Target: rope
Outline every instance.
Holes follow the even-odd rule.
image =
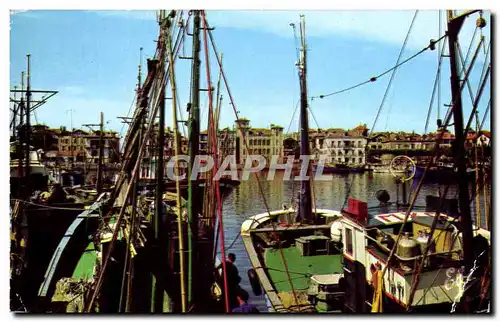
[[[285,135],[289,133],[290,129],[295,117],[299,104],[300,100],[298,100],[295,106],[295,108],[291,119],[289,125],[285,134]]]
[[[437,90],[438,95],[437,100],[437,119],[440,119],[441,99],[441,75],[442,74],[438,73],[437,78],[437,85],[438,83]],[[438,10],[438,34],[440,35],[442,32],[442,14],[441,10]],[[443,47],[438,47],[438,65],[440,66],[441,61],[442,59],[442,55],[444,48],[443,44]],[[442,43],[445,43],[446,41]]]
[[[388,94],[391,87],[392,82],[395,76],[397,68],[403,64],[411,58],[423,52],[429,48],[431,44],[422,50],[405,61],[399,63],[403,53],[406,46],[419,10],[416,10],[411,22],[402,46],[399,53],[395,66],[389,70],[378,76],[375,79],[379,78],[392,70],[393,72],[391,75],[390,79],[378,110],[375,119],[371,128],[371,132],[372,134],[375,127],[381,111],[383,107]],[[348,201],[349,196],[354,182],[354,176],[352,176],[342,207],[344,209]],[[371,134],[367,139],[367,143],[365,146],[364,153],[366,159],[367,156],[368,144],[371,139]],[[436,43],[440,41],[444,36],[439,39]]]
[[[231,249],[239,238],[241,234],[241,231],[239,231],[237,235],[234,239],[232,243],[231,242],[230,246],[225,248],[225,250],[227,250]]]
[[[224,69],[221,63],[217,49],[215,43],[211,30],[208,30],[208,34],[210,38],[211,42],[221,73],[233,110],[238,121],[238,114],[234,100],[228,84]],[[253,172],[254,176],[257,180],[259,191],[263,199],[264,204],[269,217],[271,216],[268,204],[260,181],[257,173]],[[241,124],[238,122],[238,127],[241,133],[242,133],[243,141],[248,152],[248,144],[245,133],[241,130]],[[286,260],[283,251],[280,247],[280,252],[284,266],[288,270]],[[288,276],[290,283],[296,302],[298,304],[297,296],[293,284],[290,280],[290,276]],[[276,225],[274,222],[272,223],[274,231],[276,231]],[[205,21],[206,25],[208,29],[208,23]]]
[[[35,203],[20,199],[11,199],[11,201],[13,200],[22,202],[23,203],[32,205],[40,207],[45,208],[56,210],[62,210],[73,211],[77,211],[81,212],[83,210],[80,208],[72,208],[56,207],[40,204]]]
[[[429,105],[424,132],[424,134],[427,133],[428,127],[429,122],[435,95],[436,89],[437,89],[438,94],[438,98],[437,109],[438,117],[439,119],[440,101],[440,83],[441,69],[443,58],[442,60],[443,56],[442,53],[446,44],[446,40],[445,40],[442,45],[439,49],[440,55],[438,61],[438,66],[435,78],[433,89],[431,96],[431,99]]]
[[[129,198],[132,186],[130,185],[126,188],[125,201],[118,215],[115,227],[110,243],[108,253],[103,263],[99,276],[97,280],[95,289],[85,310],[88,313],[93,307],[97,295],[100,291],[105,271],[106,271],[107,265],[111,256],[111,252],[116,241],[121,224],[124,216],[124,212]],[[148,138],[152,130],[155,117],[158,110],[158,106],[160,98],[159,92],[152,96],[154,98],[147,103],[153,107],[150,117],[149,123],[143,140],[139,145],[139,150],[136,162],[134,166],[134,170],[130,180],[131,182],[137,179],[138,170],[137,172],[136,169],[139,165],[139,161],[143,156]],[[163,70],[163,74],[160,68],[159,81],[155,84],[166,85],[168,80],[171,80]],[[115,199],[118,191],[123,183],[124,180],[119,180],[119,184],[116,185],[113,194],[113,200]],[[157,48],[155,56],[159,53],[159,45]],[[180,47],[179,45],[176,51],[176,55]],[[177,41],[180,37],[177,37],[176,44],[177,46]],[[155,87],[151,88],[154,92]],[[122,176],[124,174],[122,169]]]
[[[392,73],[388,84],[382,100],[378,111],[375,118],[373,126],[371,130],[373,131],[375,127],[381,111],[385,102],[393,80],[396,74],[397,68],[398,67],[396,67],[392,69]],[[412,20],[406,36],[402,46],[399,53],[396,63],[396,66],[398,66],[403,53],[412,30],[415,21],[418,13],[418,10],[416,10]]]
[[[442,35],[439,39],[435,41],[431,41],[429,45],[428,45],[418,52],[396,65],[380,74],[377,75],[365,81],[349,87],[335,92],[330,93],[312,97],[312,99],[318,98],[323,99],[323,98],[339,94],[359,87],[369,83],[374,82],[378,79],[384,76],[395,69],[403,65],[412,60],[436,44],[446,37],[446,35]]]
[[[201,16],[203,21],[205,58],[206,62],[206,67],[208,91],[210,120],[210,127],[212,134],[213,145],[212,147],[214,158],[214,171],[217,172],[218,168],[217,146],[215,125],[212,117],[213,113],[212,106],[213,101],[212,98],[212,91],[210,71],[207,29],[209,28],[206,20],[205,11],[201,9]],[[219,228],[220,246],[223,259],[222,262],[225,296],[225,303],[226,313],[229,313],[230,308],[229,304],[229,300],[226,261],[224,243],[224,234],[222,212],[222,204],[220,190],[220,184],[219,180],[215,180],[215,189],[217,204],[217,215],[219,219]]]
[[[458,51],[462,70],[466,70],[466,64],[469,57],[468,57],[472,48],[472,42],[476,33],[477,32],[475,32],[472,39],[466,56],[464,60],[461,48],[459,43],[457,42]],[[480,42],[479,43],[470,65],[472,67],[476,58],[477,58],[477,55],[480,51],[482,43],[483,45],[484,38],[481,38]],[[472,90],[472,88],[468,79],[467,78],[466,83],[469,93],[471,100],[471,102],[474,102],[474,96]],[[476,26],[476,30],[478,29]]]
[[[309,112],[310,112],[317,127],[319,129],[320,127],[314,114],[310,105],[308,107]]]
[[[137,95],[137,91],[136,91],[133,98],[130,106],[128,111],[126,115],[126,118],[128,118],[132,109],[132,108],[134,105]],[[119,133],[120,133],[120,137],[121,137],[124,129],[126,125],[126,123],[124,122],[121,129]]]
[[[485,111],[485,113],[482,120],[479,130],[480,132],[486,120],[486,117],[489,111],[491,104],[491,97],[488,103],[488,105]]]
[[[473,96],[470,92],[471,92],[470,85],[468,81],[468,74],[467,72],[464,76],[464,80],[460,87],[460,93],[462,92],[463,88],[466,82],[469,88],[469,93],[471,94],[472,104],[474,101]],[[482,74],[480,79],[483,79],[485,75],[487,63],[487,59],[484,60]],[[451,113],[452,107],[452,103],[454,102],[450,102],[449,106],[450,106],[447,112],[446,116],[448,117],[448,114]],[[464,72],[465,68],[463,68],[460,72],[459,76],[462,76],[462,72]],[[461,63],[463,64],[463,57],[461,56]],[[488,48],[488,52],[491,43],[490,41]],[[459,50],[460,56],[461,52],[460,47]],[[484,43],[483,38],[481,41]],[[469,73],[470,71],[470,67],[468,71]],[[459,67],[463,67],[465,66],[461,66]]]
[[[424,266],[425,260],[431,247],[434,243],[434,241],[430,241],[426,246],[423,253],[422,258],[419,264],[417,274],[413,276],[412,281],[408,303],[409,303],[407,310],[408,312],[410,309],[413,301],[417,286],[419,284],[420,280],[421,273]],[[442,207],[450,185],[448,184],[440,198],[439,206],[434,216],[429,235],[432,237],[434,234],[437,224],[438,220],[440,216],[441,208]]]

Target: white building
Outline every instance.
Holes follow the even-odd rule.
[[[329,129],[323,132],[317,133],[312,135],[313,139],[312,146],[316,159],[318,159],[320,155],[327,157],[327,162],[332,163],[344,163],[350,165],[364,165],[366,162],[366,152],[365,150],[367,142],[366,133],[366,128],[363,126],[359,126],[351,130],[337,129]]]

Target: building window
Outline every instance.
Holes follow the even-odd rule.
[[[353,249],[353,241],[352,230],[348,228],[345,229],[346,235],[345,233],[346,239],[346,253],[351,256],[354,256]]]

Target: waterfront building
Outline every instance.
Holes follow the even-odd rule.
[[[367,129],[365,125],[361,125],[353,129],[347,130],[339,128],[332,128],[324,130],[318,130],[311,135],[312,140],[311,145],[316,160],[321,156],[326,156],[329,163],[341,163],[349,165],[364,165],[366,162],[365,150],[367,142]]]
[[[79,129],[75,129],[68,131],[63,127],[60,132],[58,139],[58,157],[66,161],[74,163],[75,162],[85,162],[90,156],[87,151],[88,143],[87,137],[89,136],[89,133],[83,130]]]
[[[103,131],[103,164],[118,163],[120,158],[119,143],[120,139],[115,131]],[[94,164],[98,164],[99,158],[99,151],[100,131],[97,130],[82,136],[81,139],[85,139],[86,161]]]
[[[237,131],[228,127],[225,128],[221,130],[219,130],[218,137],[219,152],[221,157],[222,158],[229,155],[236,155],[236,147],[237,137],[236,133]]]
[[[239,118],[235,123],[234,128],[236,132],[235,155],[238,164],[244,164],[248,155],[260,155],[265,157],[268,163],[273,155],[278,155],[278,162],[282,162],[283,158],[283,127],[274,124],[270,124],[270,128],[254,128],[250,127],[250,121],[245,118]],[[248,149],[243,140],[243,136],[246,138]]]

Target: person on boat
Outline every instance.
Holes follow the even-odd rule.
[[[233,253],[229,253],[225,263],[227,275],[228,282],[228,284],[230,280],[234,285],[238,285],[241,281],[241,277],[239,276],[239,272],[237,268],[234,263],[236,260],[236,255]],[[223,264],[221,263],[218,267],[218,269],[222,268]]]
[[[67,201],[67,196],[65,192],[60,184],[54,184],[52,187],[50,196],[46,199],[48,204],[57,203],[63,203]]]
[[[233,309],[231,313],[260,313],[260,312],[255,305],[251,304],[248,303],[249,297],[249,293],[244,290],[240,288],[240,289],[237,295],[237,299],[239,304],[239,306]]]
[[[236,260],[236,255],[233,253],[229,253],[227,258],[225,262],[226,273],[227,279],[227,285],[230,304],[231,309],[232,309],[238,306],[237,295],[240,291],[239,283],[241,282],[241,278],[239,274],[238,270],[234,263]],[[220,276],[221,285],[224,285],[224,275]],[[223,267],[222,262],[217,268],[217,273]],[[222,270],[222,274],[225,273]]]

